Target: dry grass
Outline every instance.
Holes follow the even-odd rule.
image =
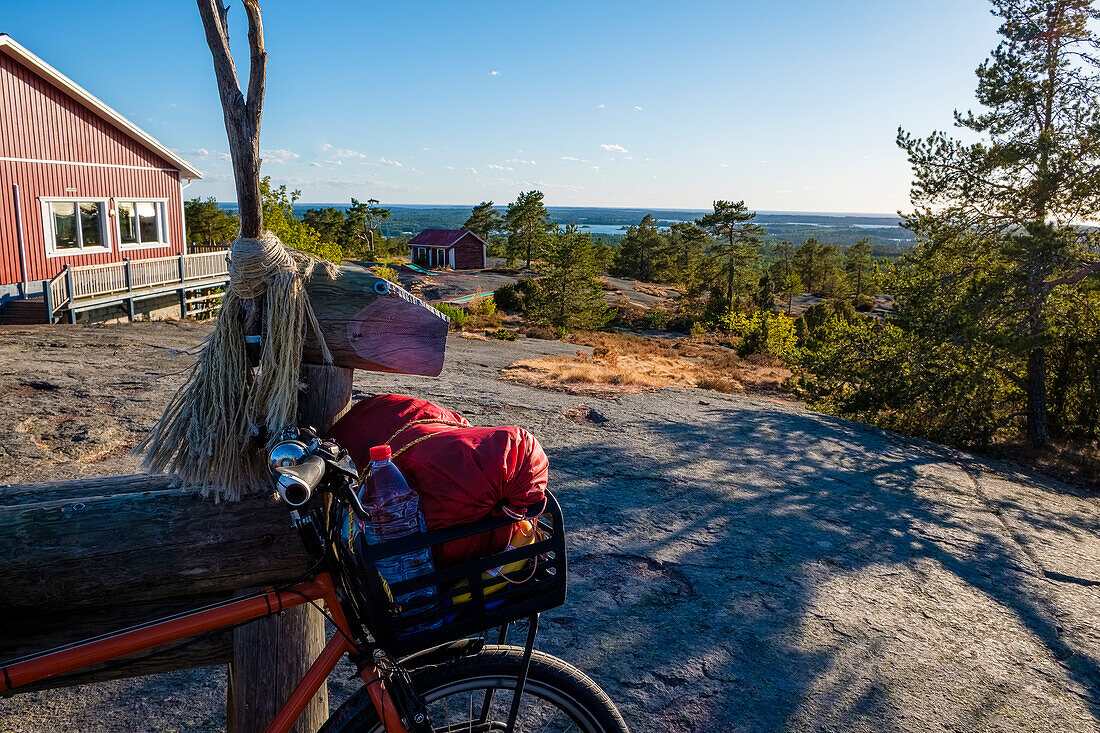
[[[638,292],[649,295],[666,299],[671,299],[676,297],[681,293],[678,289],[669,285],[662,285],[640,281],[635,281],[635,288]]]
[[[579,350],[575,357],[547,357],[519,362],[508,367],[501,373],[504,378],[535,386],[579,393],[611,396],[622,393],[648,391],[666,387],[690,387],[727,393],[747,391],[778,392],[791,373],[779,363],[754,363],[742,359],[729,347],[682,340],[655,339],[628,334],[594,332],[573,334],[568,341],[593,348],[591,356]]]

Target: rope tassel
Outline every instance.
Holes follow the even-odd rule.
[[[284,246],[276,236],[268,232],[260,239],[239,238],[231,245],[230,281],[215,325],[184,384],[174,394],[159,421],[132,451],[143,456],[142,468],[152,472],[174,474],[177,483],[193,486],[218,500],[236,500],[246,494],[270,491],[271,475],[265,456],[282,429],[296,422],[303,344],[307,326],[317,339],[325,364],[333,361],[303,285],[320,265],[330,279],[339,276],[336,267]],[[245,344],[246,311],[263,295],[263,344],[257,369],[251,368]]]

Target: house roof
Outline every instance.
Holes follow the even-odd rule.
[[[460,229],[455,230],[447,229],[425,229],[408,242],[412,245],[437,247],[452,247],[466,235],[470,235],[479,241],[484,241],[470,230]]]
[[[0,52],[6,52],[84,104],[105,120],[135,140],[146,146],[171,163],[179,170],[182,177],[189,179],[202,179],[202,174],[190,164],[154,138],[53,67],[18,43],[8,35],[0,33]]]

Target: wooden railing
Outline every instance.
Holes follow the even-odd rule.
[[[69,303],[67,269],[63,271],[47,282],[44,288],[48,311],[51,316]]]
[[[77,267],[68,266],[57,276],[46,283],[47,308],[51,314],[55,314],[67,306],[71,307],[79,302],[116,294],[152,289],[171,284],[212,279],[228,275],[228,254],[225,250],[198,254],[182,255],[132,261],[128,259],[121,262]]]

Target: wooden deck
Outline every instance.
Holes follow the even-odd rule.
[[[221,294],[209,292],[228,283],[228,251],[216,251],[206,253],[174,256],[78,267],[68,267],[56,277],[44,283],[46,315],[50,322],[57,322],[67,313],[69,322],[75,323],[79,312],[117,304],[126,304],[132,321],[135,301],[176,293],[179,297],[181,318],[213,310]]]

